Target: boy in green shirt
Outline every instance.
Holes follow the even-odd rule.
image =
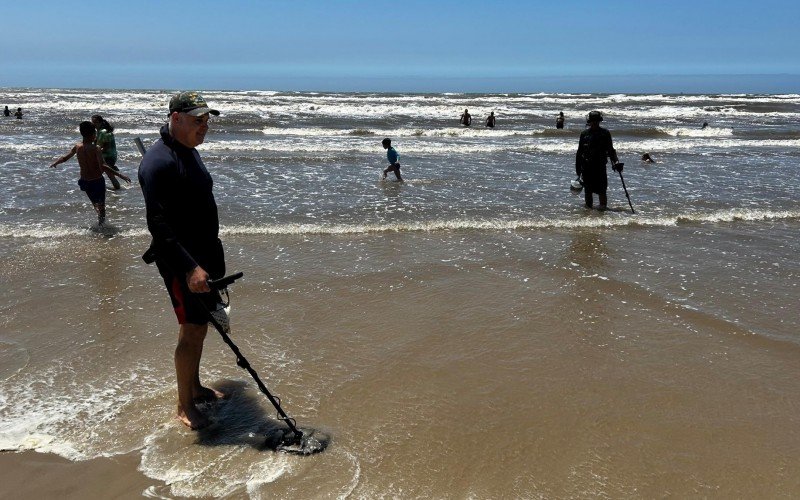
[[[117,157],[115,138],[113,133],[114,127],[100,115],[96,114],[91,117],[91,121],[97,131],[96,138],[96,145],[100,148],[104,162],[115,172],[119,172],[119,168],[116,167]],[[107,174],[115,190],[122,188],[119,182],[112,174]]]

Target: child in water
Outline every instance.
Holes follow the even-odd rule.
[[[69,160],[72,156],[77,155],[80,171],[79,188],[86,193],[98,215],[98,225],[103,225],[105,221],[105,203],[106,187],[102,172],[121,178],[128,183],[132,182],[130,178],[109,168],[103,161],[100,150],[94,143],[96,130],[90,121],[80,122],[79,128],[83,141],[74,145],[71,150],[52,164],[49,168],[54,168],[58,165]]]
[[[383,172],[383,178],[386,179],[388,172],[393,171],[398,181],[402,182],[403,180],[400,173],[400,165],[398,161],[399,156],[395,149],[391,145],[391,138],[386,138],[382,140],[382,145],[387,151],[387,159],[389,162],[389,166]]]

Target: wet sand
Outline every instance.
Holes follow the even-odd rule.
[[[25,285],[0,292],[7,309],[3,326],[20,351],[8,349],[3,377],[5,440],[23,449],[55,450],[75,463],[31,453],[2,455],[22,492],[78,498],[109,491],[136,496],[150,486],[153,495],[299,498],[340,496],[466,498],[525,497],[775,497],[800,495],[800,439],[797,410],[800,350],[796,341],[795,223],[770,227],[740,223],[717,228],[691,226],[660,230],[465,232],[383,235],[270,237],[268,245],[251,235],[227,235],[231,271],[244,270],[245,278],[233,288],[233,338],[299,423],[333,432],[333,444],[324,454],[304,458],[259,451],[242,439],[251,423],[269,420],[275,414],[213,332],[207,341],[202,370],[205,381],[242,389],[216,415],[227,431],[207,437],[187,431],[174,421],[174,375],[170,366],[176,328],[154,270],[139,263],[137,250],[147,244],[143,238],[85,239],[68,243],[24,241],[8,252],[7,280]],[[114,459],[81,459],[114,454]]]
[[[23,500],[32,499],[58,498],[63,500],[108,499],[140,499],[147,488],[161,483],[145,476],[137,470],[140,457],[138,453],[116,456],[112,458],[99,458],[85,461],[73,462],[55,455],[29,452],[2,452],[0,456],[0,498]]]

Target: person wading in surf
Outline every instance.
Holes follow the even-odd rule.
[[[82,142],[74,145],[71,150],[51,164],[49,168],[54,168],[60,164],[65,162],[77,154],[80,171],[80,177],[78,182],[80,189],[86,193],[92,204],[98,216],[98,225],[104,225],[106,216],[105,198],[106,192],[106,187],[103,175],[104,170],[111,177],[120,177],[128,183],[132,182],[130,178],[109,168],[103,161],[100,150],[94,143],[95,137],[95,129],[91,122],[86,121],[79,123],[79,128],[82,138]]]
[[[91,121],[96,129],[96,144],[101,150],[104,162],[114,171],[119,172],[119,168],[116,167],[117,155],[115,137],[113,133],[114,127],[99,114],[96,114],[91,117]],[[112,183],[114,190],[119,190],[121,186],[114,176],[109,175],[109,178]]]
[[[171,99],[169,105],[169,123],[160,129],[160,138],[146,151],[139,168],[138,176],[145,200],[147,225],[152,237],[151,246],[143,257],[147,263],[155,261],[169,294],[180,328],[174,357],[178,392],[178,419],[192,429],[201,429],[209,424],[208,418],[199,411],[196,404],[224,397],[220,392],[202,385],[198,374],[204,341],[208,328],[208,314],[205,307],[215,308],[220,299],[219,294],[208,287],[207,280],[222,278],[225,273],[224,250],[218,237],[219,225],[217,208],[212,191],[213,182],[195,147],[203,143],[208,129],[209,115],[219,116],[219,112],[209,108],[205,100],[196,92],[181,92]]]
[[[618,158],[613,145],[610,132],[604,128],[600,127],[600,122],[604,119],[599,111],[591,111],[587,117],[588,128],[581,133],[575,163],[576,175],[581,176],[583,182],[585,197],[585,205],[588,209],[593,207],[593,193],[597,193],[599,200],[599,209],[604,211],[607,207],[607,176],[606,165],[608,156],[612,161],[612,170],[622,172],[622,164],[618,165]]]
[[[383,148],[387,150],[387,158],[389,165],[383,172],[383,178],[386,179],[387,175],[391,170],[395,175],[398,181],[402,182],[403,180],[400,173],[400,164],[398,160],[399,155],[391,144],[391,138],[385,138],[382,142]]]
[[[460,123],[465,126],[470,126],[472,118],[468,111],[468,109],[465,109],[463,114],[461,115],[460,119]]]
[[[564,127],[565,118],[563,112],[559,112],[559,114],[556,120],[556,128],[559,129],[563,129]]]

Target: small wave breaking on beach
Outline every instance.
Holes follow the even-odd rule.
[[[728,209],[705,212],[693,211],[667,216],[651,216],[644,213],[631,214],[623,208],[612,212],[601,213],[596,211],[559,219],[545,217],[514,219],[463,219],[361,224],[307,223],[264,223],[225,225],[220,228],[220,234],[232,236],[261,235],[347,235],[377,233],[466,231],[504,231],[595,228],[642,227],[667,227],[682,224],[722,223],[793,220],[800,219],[800,210],[779,211],[755,209]],[[0,224],[0,238],[13,238],[37,240],[63,240],[98,233],[94,228],[41,225],[35,228],[21,228]],[[143,227],[117,231],[114,237],[129,238],[149,238],[149,233]]]

